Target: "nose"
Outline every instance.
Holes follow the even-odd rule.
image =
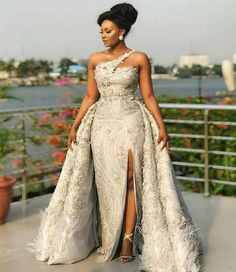
[[[104,33],[102,33],[101,37],[103,38],[101,39],[106,39],[106,34]]]

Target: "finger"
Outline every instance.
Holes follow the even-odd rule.
[[[161,145],[161,150],[163,150],[164,146],[164,142],[162,140]]]
[[[157,142],[159,145],[162,141],[162,146],[163,144],[163,137],[159,137],[159,140],[158,138]],[[162,151],[162,148],[161,149]]]
[[[69,145],[71,141],[71,136],[69,135],[67,139],[67,144]]]
[[[158,145],[163,139],[163,137],[161,136],[159,137],[157,143],[158,141]]]
[[[161,150],[162,150],[166,147],[167,143],[167,139],[166,138],[163,142],[163,144]]]
[[[161,150],[163,150],[165,146],[164,141],[161,148]]]
[[[162,140],[163,142],[163,136],[160,136],[158,140],[158,142],[159,144]]]

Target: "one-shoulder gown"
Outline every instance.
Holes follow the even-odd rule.
[[[26,243],[26,247],[35,257],[39,261],[47,261],[47,264],[70,264],[87,258],[93,249],[97,251],[97,262],[108,262],[114,258],[121,237],[127,189],[128,149],[132,152],[134,165],[133,176],[137,217],[133,239],[133,253],[140,261],[140,269],[145,269],[152,272],[199,272],[201,267],[200,257],[202,253],[201,238],[197,228],[194,224],[182,196],[167,149],[161,150],[161,144],[157,143],[159,128],[153,116],[146,106],[134,94],[139,82],[139,73],[137,68],[132,66],[118,67],[124,60],[136,50],[131,50],[114,59],[97,65],[94,73],[100,95],[99,99],[89,107],[81,122],[76,134],[77,144],[72,143],[73,151],[68,149],[59,179],[49,204],[44,210],[40,210],[40,223],[36,236],[33,241]]]

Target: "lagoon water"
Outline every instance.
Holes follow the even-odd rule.
[[[44,106],[52,105],[65,104],[70,103],[70,96],[72,100],[78,97],[83,97],[85,93],[87,84],[79,84],[77,85],[59,87],[52,85],[53,86],[33,87],[18,87],[9,89],[8,94],[12,95],[19,99],[7,99],[4,101],[0,101],[0,109],[15,109],[27,107]],[[153,87],[155,96],[161,95],[163,94],[171,96],[198,96],[198,79],[178,79],[176,80],[153,80]],[[202,79],[202,95],[213,94],[219,91],[227,91],[223,78],[213,78],[209,79]],[[141,97],[139,88],[138,90],[137,88],[136,93],[137,97]]]

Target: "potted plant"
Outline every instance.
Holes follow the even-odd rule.
[[[5,222],[10,208],[10,204],[12,200],[12,187],[16,181],[16,177],[8,175],[0,175],[0,224],[4,224]],[[0,169],[1,171],[3,158],[10,153],[14,151],[14,149],[6,143],[8,138],[12,133],[12,131],[6,128],[1,126],[0,129],[0,139],[1,137],[0,146]],[[0,85],[0,101],[1,103],[1,99],[11,98],[18,99],[15,97],[7,94],[8,87]],[[1,121],[1,125],[9,119],[10,118],[6,118],[6,120]]]
[[[12,198],[12,187],[16,181],[16,177],[12,176],[5,175],[1,176],[0,177],[0,224],[4,224],[5,222],[9,211],[10,205]]]
[[[16,177],[9,174],[7,175],[2,174],[1,176],[0,174],[0,224],[4,224],[6,220],[9,211],[11,200],[12,202],[12,187],[16,181]],[[0,144],[0,171],[4,169],[4,162],[5,164],[4,158],[10,153],[15,151],[14,147],[12,145],[8,144],[8,139],[13,135],[15,139],[15,133],[4,127],[2,127],[2,124],[6,121],[2,121],[1,123],[0,130],[0,139],[1,137]]]

